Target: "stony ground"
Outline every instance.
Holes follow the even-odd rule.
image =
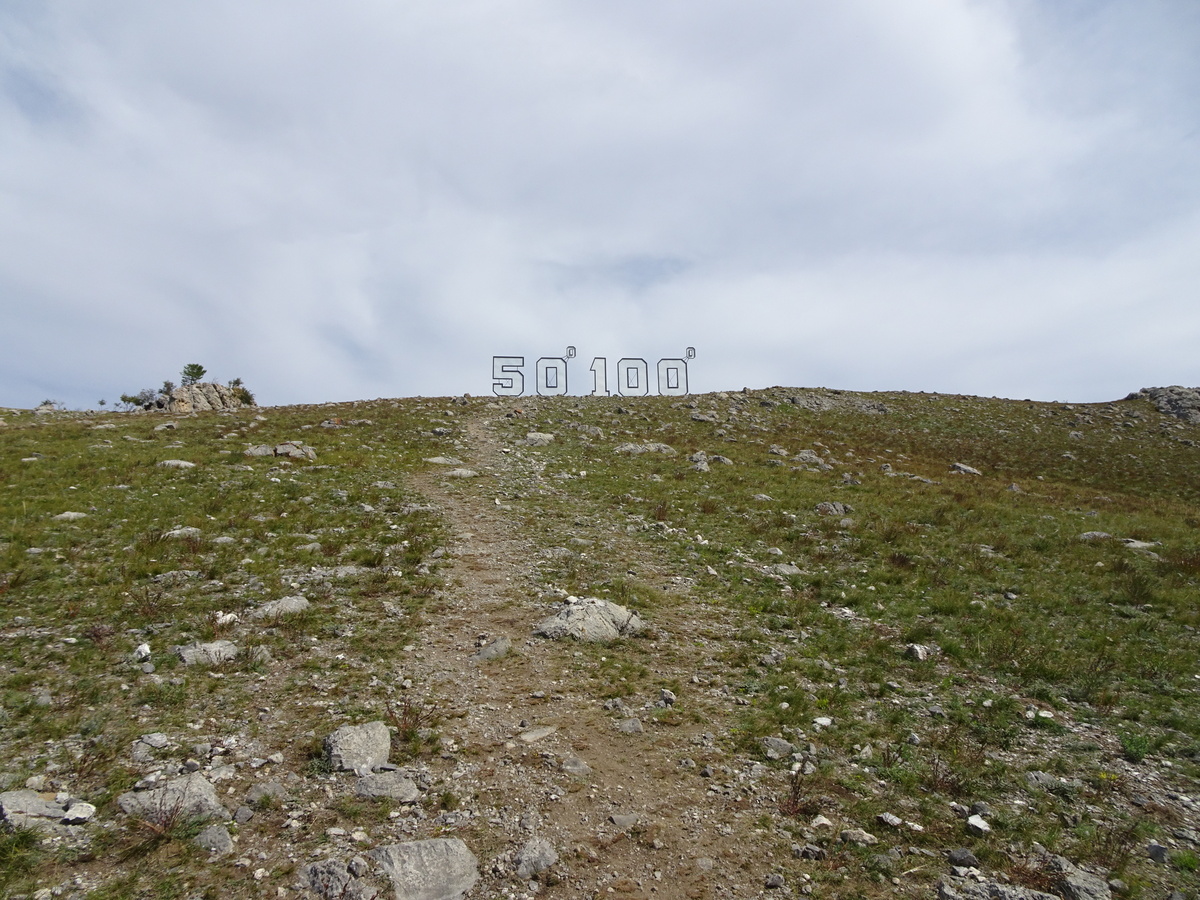
[[[216,423],[236,451],[221,458],[184,432],[217,421],[195,416],[165,434],[128,426],[154,449],[221,469],[222,488],[263,502],[264,513],[230,515],[227,544],[214,548],[225,512],[215,500],[163,524],[144,549],[147,569],[112,577],[119,612],[102,622],[100,545],[15,527],[5,539],[4,647],[7,819],[22,826],[3,845],[10,896],[361,896],[392,889],[372,850],[436,838],[460,838],[478,863],[469,897],[965,896],[1194,896],[1200,827],[1193,689],[1168,687],[1177,709],[1131,719],[1098,688],[1084,700],[967,660],[927,611],[893,610],[880,571],[846,555],[867,517],[872,479],[892,491],[894,470],[912,470],[911,489],[981,510],[952,479],[949,458],[871,447],[797,457],[772,418],[779,393],[698,397],[685,404],[526,399],[518,409],[488,400],[404,401],[414,419],[390,424],[384,404],[292,409],[283,436],[296,436],[294,458],[242,456],[281,410]],[[388,724],[393,767],[417,788],[410,797],[363,798],[356,774],[333,770],[321,740],[340,725]],[[646,631],[606,645],[543,638],[534,627],[561,608],[568,592],[601,594],[638,612]],[[966,644],[978,616],[1025,602],[994,570],[1020,547],[946,523],[969,550],[956,570],[993,586],[963,590],[956,637]],[[215,834],[192,816],[131,814],[123,801],[192,773],[202,775],[233,820]],[[74,573],[59,587],[75,606],[69,618],[42,621],[15,561],[53,556]],[[1095,490],[1047,467],[1052,485],[1013,469],[992,478],[996,497],[1017,477],[1046,503],[1094,502]],[[889,414],[881,398],[810,392],[791,405],[816,418],[831,412],[873,422]],[[1194,551],[1194,502],[1184,497],[1172,548],[1144,539],[1159,568]],[[168,648],[188,642],[233,641],[239,655],[227,664],[185,666]],[[1138,412],[1162,452],[1196,453],[1167,417]],[[807,479],[804,498],[848,501],[831,516],[811,501],[779,512],[780,478]],[[1152,643],[1168,628],[1195,671],[1195,626],[1154,620],[1139,626]],[[285,595],[307,598],[310,611],[255,619],[254,610]],[[358,878],[322,889],[307,867],[333,860]],[[203,475],[153,472],[158,491],[200,489]],[[1075,537],[1096,522],[1068,512],[1069,553],[1100,553]],[[315,509],[331,492],[355,517],[336,527]],[[82,649],[90,654],[73,689],[37,667],[72,668]],[[890,546],[883,560],[905,578],[918,557]],[[19,818],[19,791],[61,807]],[[16,454],[30,452],[32,427],[0,433]],[[87,800],[96,810],[79,824],[64,824],[69,806]],[[1195,597],[1195,577],[1185,565],[1170,584]],[[1105,545],[1110,568],[1139,549]],[[10,476],[6,501],[34,488]],[[659,441],[674,452],[617,452]],[[162,537],[188,521],[199,533]],[[54,527],[87,530],[88,518]]]

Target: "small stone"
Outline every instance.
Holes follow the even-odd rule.
[[[769,736],[760,739],[760,743],[767,758],[771,760],[778,760],[787,758],[795,751],[795,747],[789,742],[783,739],[777,737]]]
[[[979,861],[970,849],[966,848],[958,848],[951,851],[948,855],[948,860],[952,866],[967,867],[979,867]]]
[[[782,874],[775,873],[766,878],[764,885],[767,889],[782,889],[785,885],[785,880]]]
[[[360,775],[366,775],[386,763],[390,752],[391,736],[386,724],[381,721],[374,721],[358,726],[343,726],[325,738],[324,747],[327,758],[335,769],[353,771]]]
[[[644,729],[640,719],[636,718],[628,718],[617,723],[617,728],[621,733],[630,734],[639,734],[643,733]]]
[[[609,821],[620,830],[627,830],[637,825],[640,818],[638,814],[614,814],[609,816]]]
[[[891,828],[898,828],[903,824],[903,820],[899,817],[889,812],[886,812],[876,815],[876,821]]]
[[[212,825],[200,832],[194,839],[194,843],[198,846],[209,851],[215,856],[222,856],[232,852],[234,848],[233,840],[227,828],[223,825]]]
[[[74,801],[68,807],[62,818],[62,824],[75,825],[82,824],[90,820],[97,813],[97,808],[93,805],[89,803],[81,801]]]
[[[660,700],[668,706],[672,706],[676,703],[677,697],[673,692],[667,689],[662,689],[660,692]]]
[[[977,836],[985,836],[992,831],[991,827],[981,815],[972,815],[967,818],[966,826],[969,832]]]
[[[549,725],[551,726],[542,726],[528,730],[519,735],[519,739],[524,743],[531,744],[543,739],[553,734],[557,731],[557,726]]]
[[[591,773],[591,768],[585,761],[576,756],[570,756],[563,760],[561,767],[565,773],[575,777],[585,777]]]
[[[417,786],[411,779],[396,770],[363,776],[356,782],[355,791],[359,796],[393,799],[403,804],[413,804],[419,800],[420,792]]]
[[[830,819],[823,815],[817,815],[809,824],[809,828],[813,830],[822,829],[829,829],[833,828],[833,823]]]
[[[853,829],[846,829],[841,832],[839,837],[842,843],[854,844],[858,846],[869,846],[878,843],[878,838],[862,829],[855,828]]]
[[[1151,841],[1147,847],[1147,855],[1154,863],[1165,864],[1168,860],[1169,849],[1156,841]]]
[[[535,837],[525,844],[518,853],[515,859],[517,877],[527,880],[545,871],[555,864],[560,857],[548,840],[540,837]]]

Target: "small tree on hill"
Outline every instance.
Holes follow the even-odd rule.
[[[205,375],[207,370],[202,365],[195,363],[185,365],[181,372],[181,385],[186,386],[198,383]]]

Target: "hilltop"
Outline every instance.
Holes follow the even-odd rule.
[[[423,398],[195,413],[4,413],[0,427],[0,792],[0,891],[12,897],[655,897],[1161,897],[1200,890],[1200,428],[1146,391],[1114,403],[1072,404],[783,387],[675,398]],[[569,598],[603,598],[643,628],[605,643],[543,637],[535,629],[574,604]]]

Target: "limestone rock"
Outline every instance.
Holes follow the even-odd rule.
[[[1144,388],[1127,396],[1125,400],[1147,399],[1163,414],[1172,416],[1193,424],[1200,424],[1200,387],[1191,388],[1175,385],[1166,387]]]
[[[614,448],[614,452],[619,454],[638,455],[649,453],[657,453],[665,455],[676,455],[677,451],[673,448],[666,444],[657,442],[634,443],[630,442],[618,446]]]
[[[226,386],[214,383],[198,383],[179,387],[173,390],[169,397],[163,398],[148,406],[161,408],[172,414],[181,414],[204,411],[219,410],[234,410],[242,408],[244,404],[234,390]]]
[[[62,804],[45,799],[34,790],[18,790],[0,793],[0,819],[13,827],[30,827],[35,828],[57,822],[62,819],[66,811]]]
[[[376,798],[389,798],[404,804],[417,803],[421,792],[412,780],[398,771],[387,771],[363,776],[358,779],[355,786],[355,792],[360,796]]]
[[[196,467],[195,463],[189,461],[174,459],[170,459],[157,462],[158,467],[180,469],[191,469]]]
[[[989,881],[978,882],[965,878],[961,878],[947,875],[940,879],[937,886],[937,900],[1060,900],[1054,896],[1031,889]]]
[[[436,838],[427,840],[381,846],[374,849],[367,855],[386,873],[392,884],[396,900],[461,900],[479,879],[477,860],[463,841],[457,838]]]
[[[233,852],[234,844],[228,829],[224,825],[214,824],[201,831],[194,839],[195,844],[216,856],[223,856]]]
[[[212,785],[201,773],[192,773],[153,789],[137,792],[128,792],[119,796],[117,803],[126,814],[161,825],[165,825],[190,819],[215,819],[229,822],[229,813],[220,802]]]
[[[535,633],[553,639],[570,637],[589,642],[605,642],[636,634],[644,627],[641,619],[631,611],[606,599],[568,597],[559,611],[539,624],[535,629]]]
[[[844,516],[854,511],[850,505],[835,501],[825,501],[816,505],[815,510],[818,514],[828,516]]]
[[[215,666],[233,659],[237,656],[238,649],[235,644],[227,640],[219,640],[212,642],[202,643],[198,642],[176,647],[175,651],[185,666],[198,665]]]
[[[348,770],[364,776],[386,763],[390,752],[391,736],[386,724],[380,720],[357,726],[344,725],[324,739],[324,748],[328,759],[335,770]]]
[[[277,620],[285,616],[302,612],[308,609],[310,605],[307,599],[299,595],[281,597],[277,600],[266,603],[251,612],[251,617],[257,619],[266,619]]]
[[[780,760],[789,757],[795,750],[794,746],[788,741],[778,737],[768,736],[760,739],[760,743],[767,758],[771,760]]]
[[[501,658],[509,653],[512,645],[510,639],[506,637],[501,637],[496,640],[488,644],[475,652],[471,657],[472,661],[480,662],[489,661]]]
[[[86,513],[71,511],[67,511],[51,517],[53,520],[60,521],[76,521],[87,517]]]
[[[552,434],[533,432],[528,432],[524,441],[525,445],[532,447],[543,447],[547,446],[553,442],[555,436]]]
[[[527,880],[553,866],[558,860],[559,856],[549,841],[544,838],[536,837],[527,842],[518,853],[515,860],[517,876],[523,880]]]
[[[982,475],[981,471],[968,465],[958,462],[951,465],[950,470],[953,474],[958,474],[978,476]]]

